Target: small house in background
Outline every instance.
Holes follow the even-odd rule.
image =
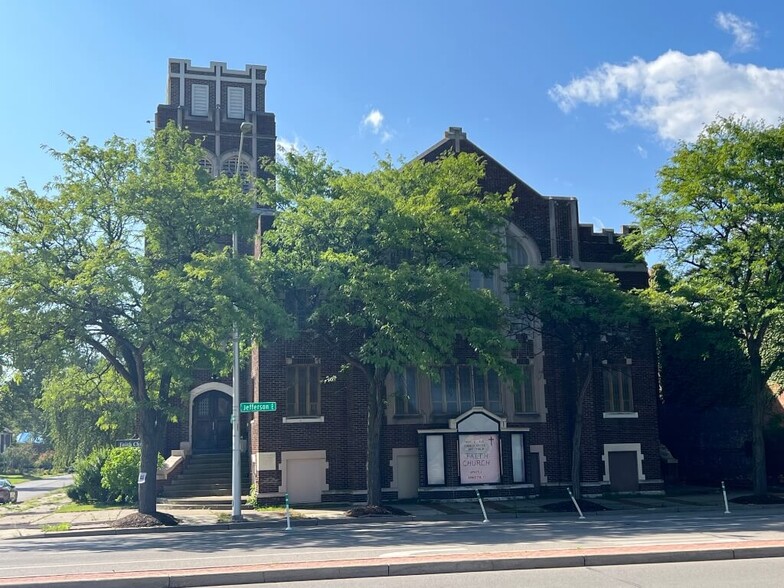
[[[3,428],[0,432],[0,453],[3,453],[11,444],[13,440],[13,434],[8,428]]]

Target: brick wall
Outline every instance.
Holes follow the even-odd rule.
[[[262,414],[259,419],[258,437],[254,437],[254,451],[274,451],[279,465],[280,451],[325,449],[328,463],[327,482],[331,492],[349,497],[351,491],[365,491],[367,384],[357,370],[344,371],[333,347],[318,347],[312,341],[300,340],[295,342],[279,343],[256,353],[254,361],[259,372],[257,397],[263,400],[276,400],[284,412]],[[608,419],[603,417],[602,365],[597,364],[585,408],[582,467],[583,480],[588,483],[601,483],[605,470],[603,459],[604,443],[639,443],[644,457],[643,466],[646,480],[660,479],[655,348],[651,333],[640,333],[632,360],[634,402],[638,417],[633,419]],[[576,203],[570,199],[559,199],[552,208],[548,201],[464,138],[460,143],[459,150],[479,153],[487,163],[483,187],[490,191],[503,192],[514,185],[515,203],[511,220],[535,241],[545,260],[551,256],[551,227],[555,226],[557,256],[566,260],[573,255],[571,236],[576,232],[580,237],[579,249],[589,261],[617,263],[624,253],[615,235],[594,234],[590,228],[574,227]],[[546,422],[514,422],[515,415],[509,415],[508,427],[529,427],[525,437],[525,450],[534,445],[544,446],[545,472],[549,484],[567,484],[570,478],[571,438],[574,414],[575,382],[568,356],[549,337],[543,339]],[[322,385],[322,405],[323,423],[284,424],[286,400],[285,372],[286,358],[297,355],[319,357],[323,376],[334,375],[335,381]],[[446,426],[445,419],[433,423],[385,424],[382,433],[381,451],[382,487],[388,488],[392,481],[391,459],[393,448],[418,448],[420,456],[420,486],[426,485],[424,436],[416,432],[423,427]],[[457,434],[444,434],[446,487],[459,487]],[[643,270],[617,273],[624,287],[644,287],[647,283],[647,272]],[[276,492],[281,483],[279,471],[261,473],[261,492]],[[424,159],[431,161],[449,149],[457,150],[457,143],[446,141],[424,154]],[[511,456],[508,450],[503,456],[503,483],[511,484]],[[503,446],[510,447],[509,433],[502,433]],[[458,357],[468,358],[469,350],[458,350]],[[557,217],[549,218],[552,210]]]

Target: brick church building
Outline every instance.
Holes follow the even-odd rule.
[[[560,492],[569,484],[574,385],[564,351],[533,332],[516,353],[522,376],[518,385],[505,382],[493,372],[482,372],[465,363],[441,367],[437,380],[412,368],[387,380],[388,401],[381,442],[382,486],[385,500],[471,498],[479,488],[485,496],[523,496]],[[254,351],[249,365],[242,375],[241,401],[276,402],[277,411],[243,414],[242,428],[250,478],[261,502],[280,502],[286,493],[293,504],[324,502],[359,502],[365,500],[366,384],[359,373],[344,370],[335,349],[315,347],[311,341],[282,341]],[[582,439],[582,482],[585,495],[607,492],[657,492],[663,490],[657,417],[656,355],[653,334],[642,334],[630,352],[598,362],[586,403]],[[216,173],[235,173],[238,161],[241,173],[257,174],[259,157],[275,157],[275,116],[265,111],[266,67],[251,65],[236,71],[214,61],[208,68],[192,67],[189,60],[170,59],[167,102],[157,108],[156,128],[172,120],[203,138],[204,166]],[[418,157],[431,161],[446,151],[478,153],[486,162],[485,189],[502,193],[514,186],[515,205],[505,233],[509,264],[537,266],[554,259],[581,269],[599,269],[616,274],[624,288],[647,286],[648,267],[629,258],[612,230],[594,231],[592,226],[579,223],[577,199],[541,195],[469,140],[460,128],[454,127]],[[189,393],[183,419],[169,431],[169,449],[180,449],[187,455],[230,451],[232,386],[201,373]],[[506,263],[491,276],[470,275],[471,282],[501,294]],[[240,123],[253,124],[240,153]],[[269,228],[269,219],[258,228]]]

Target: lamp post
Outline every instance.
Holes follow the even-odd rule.
[[[239,334],[236,319],[233,325],[232,343],[233,349],[233,367],[232,390],[233,395],[232,420],[232,521],[237,522],[242,521],[241,506],[241,458],[240,435],[240,380],[239,357]],[[252,123],[245,121],[240,124],[240,135],[235,174],[241,187],[242,181],[240,173],[241,156],[245,135],[253,131]],[[238,233],[235,225],[232,236],[232,252],[234,257],[238,257]]]

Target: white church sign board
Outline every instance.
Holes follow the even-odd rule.
[[[501,476],[499,444],[499,435],[490,433],[478,434],[463,434],[459,436],[459,446],[460,476],[462,484],[486,484],[499,483]]]

